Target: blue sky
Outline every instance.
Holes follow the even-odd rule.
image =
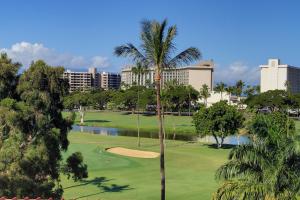
[[[258,83],[259,78],[258,65],[266,63],[268,58],[279,58],[285,63],[300,67],[300,2],[295,0],[280,1],[276,0],[215,0],[203,1],[199,0],[171,1],[155,0],[147,1],[129,0],[125,1],[119,0],[102,1],[90,0],[64,1],[48,0],[29,0],[23,1],[17,0],[1,1],[0,20],[1,24],[0,35],[0,51],[6,51],[14,59],[23,62],[26,68],[30,60],[41,58],[54,65],[62,65],[75,70],[84,70],[91,65],[97,66],[99,70],[112,71],[119,71],[123,65],[128,64],[130,60],[118,58],[113,55],[113,50],[115,46],[129,42],[139,45],[140,22],[144,19],[155,19],[160,20],[167,18],[170,24],[177,24],[179,33],[176,42],[179,51],[190,46],[198,47],[201,51],[204,59],[212,59],[216,62],[215,77],[216,81],[222,80],[229,83],[241,78],[250,83]]]

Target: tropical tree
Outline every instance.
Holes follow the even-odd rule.
[[[8,58],[7,54],[5,53],[1,53],[0,56],[0,99],[2,99],[6,97],[11,97],[15,96],[16,87],[18,79],[18,75],[17,74],[20,67],[21,66],[20,63],[12,62],[12,60]]]
[[[235,85],[235,91],[234,91],[238,98],[240,98],[242,96],[244,87],[245,87],[245,84],[242,80],[238,80]]]
[[[254,86],[255,92],[256,94],[260,94],[261,87],[259,86],[261,85],[256,85]]]
[[[114,90],[98,90],[96,91],[92,91],[91,95],[88,96],[90,96],[90,100],[89,104],[93,106],[94,108],[102,110],[107,108],[107,104],[111,98],[114,92]]]
[[[208,108],[202,107],[193,117],[193,121],[195,125],[197,133],[199,133],[199,136],[202,137],[209,135],[213,136],[215,138],[218,149],[222,147],[225,137],[236,134],[243,125],[244,119],[243,115],[237,110],[235,106],[228,105],[226,101],[221,101],[214,104]]]
[[[78,110],[80,117],[80,124],[84,124],[85,107],[91,104],[91,102],[93,99],[89,91],[79,92],[81,91],[77,91],[65,97],[64,98],[64,107],[70,110],[73,110],[74,108],[78,109]]]
[[[229,86],[225,88],[225,91],[228,93],[229,97],[229,104],[231,104],[231,97],[234,92],[234,87],[233,86]]]
[[[0,196],[15,197],[35,197],[39,196],[45,199],[51,198],[60,199],[63,191],[60,181],[60,174],[64,173],[68,176],[76,181],[87,177],[87,166],[83,163],[83,159],[81,153],[75,153],[70,156],[73,158],[67,158],[66,162],[63,161],[61,152],[68,149],[69,142],[67,137],[74,120],[74,115],[66,118],[62,117],[63,103],[63,96],[68,93],[68,85],[66,81],[61,78],[64,70],[62,67],[54,67],[48,66],[44,61],[37,61],[32,63],[28,70],[22,73],[18,82],[16,79],[11,81],[17,83],[15,91],[11,93],[6,93],[5,98],[0,100],[0,180],[1,184],[0,191]],[[16,78],[17,71],[12,67],[10,73]],[[7,85],[2,88],[10,87],[11,82]],[[11,98],[12,93],[18,95]],[[14,63],[6,63],[9,65]]]
[[[226,90],[227,85],[223,82],[219,82],[221,83],[217,83],[214,89],[215,91],[221,94],[221,100],[223,100],[223,94]]]
[[[146,68],[144,67],[143,67],[142,63],[140,63],[138,62],[136,66],[132,68],[132,70],[133,74],[137,75],[138,79],[137,84],[138,89],[137,94],[137,122],[138,138],[138,147],[140,147],[140,115],[139,111],[140,97],[140,87],[141,75],[142,75],[146,72]]]
[[[137,107],[137,91],[138,89],[136,85],[134,85],[128,89],[124,91],[125,90],[116,91],[114,92],[110,101],[114,103],[118,109],[125,110],[129,110],[134,114]]]
[[[243,92],[246,97],[253,96],[255,93],[255,88],[250,85],[247,85],[245,90],[243,91],[245,92]]]
[[[255,95],[249,96],[245,101],[245,102],[249,108],[253,109],[256,111],[263,108],[269,108],[271,112],[277,111],[279,110],[285,112],[290,105],[291,101],[290,95],[284,90],[271,90],[266,92]]]
[[[164,200],[165,198],[165,174],[164,149],[163,126],[162,118],[161,113],[161,75],[164,70],[175,67],[182,64],[188,64],[200,58],[200,53],[197,48],[191,47],[183,51],[177,55],[173,57],[173,55],[175,48],[174,39],[177,34],[177,27],[173,26],[167,27],[167,19],[160,23],[154,20],[150,21],[147,20],[142,22],[141,41],[142,42],[140,50],[131,43],[125,45],[119,46],[115,48],[115,54],[118,56],[122,56],[131,57],[134,62],[141,62],[145,66],[150,66],[154,67],[155,71],[156,96],[157,102],[157,113],[159,124],[160,155],[160,162],[161,184],[161,199]]]
[[[210,91],[210,90],[207,84],[203,84],[201,89],[200,90],[200,98],[203,98],[204,100],[204,104],[207,108],[207,99],[211,96]]]
[[[190,85],[186,86],[185,86],[188,93],[188,106],[189,116],[191,116],[191,106],[193,102],[194,106],[199,98],[199,92],[194,88]]]
[[[250,128],[250,133],[254,135],[251,143],[239,146],[233,149],[229,155],[229,161],[218,169],[216,173],[216,179],[224,181],[223,185],[219,188],[214,196],[214,200],[229,200],[238,199],[255,200],[259,199],[266,200],[296,200],[299,193],[300,183],[300,157],[299,142],[296,138],[294,121],[289,120],[287,115],[277,112],[266,115],[257,115],[254,119]]]

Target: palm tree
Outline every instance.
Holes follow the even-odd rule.
[[[255,92],[256,94],[260,94],[260,88],[261,90],[260,85],[256,85],[255,87],[254,85]]]
[[[229,155],[230,161],[217,170],[216,177],[221,180],[226,180],[218,190],[215,196],[214,200],[221,200],[244,199],[254,200],[258,199],[267,200],[271,199],[273,200],[292,199],[296,200],[297,192],[299,192],[299,177],[300,173],[299,166],[299,144],[296,144],[296,141],[291,139],[284,141],[279,141],[286,147],[280,147],[284,150],[275,149],[270,147],[267,141],[258,139],[254,144],[237,146]]]
[[[242,80],[238,80],[240,81],[237,81],[235,85],[235,89],[236,91],[235,92],[238,98],[240,98],[243,92],[243,91],[245,84]]]
[[[142,66],[142,64],[138,62],[136,66],[131,68],[133,69],[132,70],[133,74],[137,75],[138,80],[137,83],[137,90],[138,88],[137,95],[137,122],[138,138],[138,147],[140,147],[140,115],[139,111],[140,95],[140,87],[141,75],[142,75],[146,72],[146,68]]]
[[[254,125],[252,125],[252,132],[255,131],[252,142],[246,145],[242,145],[235,148],[230,152],[229,161],[218,169],[216,174],[216,178],[225,181],[223,185],[218,189],[214,197],[215,200],[228,200],[239,199],[254,200],[258,199],[267,200],[287,200],[292,199],[296,200],[300,189],[300,157],[299,142],[295,137],[295,128],[292,122],[287,117],[282,114],[275,113],[275,114],[266,116],[264,115],[258,116]]]
[[[219,82],[221,83],[217,83],[214,89],[215,91],[221,94],[221,100],[223,100],[223,94],[226,90],[225,91],[226,87],[226,84],[223,82]]]
[[[225,89],[229,96],[229,104],[231,104],[231,98],[232,94],[234,91],[234,87],[233,86],[229,86],[225,88]]]
[[[242,94],[245,86],[245,83],[241,80],[240,80],[236,82],[235,87],[235,92],[237,96],[238,100],[238,104],[239,102],[238,106],[240,106],[242,104],[241,99]]]
[[[204,100],[204,104],[206,108],[207,106],[207,100],[211,95],[209,90],[210,90],[207,84],[203,84],[201,89],[200,90],[200,98],[203,98]]]
[[[163,125],[161,113],[161,75],[163,70],[176,67],[183,64],[188,64],[195,60],[199,59],[201,54],[197,48],[191,47],[183,51],[177,55],[173,57],[172,55],[175,49],[174,39],[177,34],[177,30],[176,26],[171,26],[167,28],[167,20],[165,20],[161,23],[155,20],[151,21],[146,20],[142,22],[141,41],[142,42],[140,50],[131,43],[126,44],[115,48],[115,54],[118,56],[131,57],[134,62],[141,62],[144,66],[148,66],[154,67],[155,73],[156,94],[157,104],[157,113],[159,125],[160,156],[160,163],[161,185],[161,199],[165,200],[165,173],[164,150],[163,129]]]
[[[249,97],[254,95],[256,91],[255,90],[255,86],[247,85],[245,91],[244,90],[244,95],[246,95],[246,97]]]

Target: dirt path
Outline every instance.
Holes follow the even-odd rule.
[[[155,152],[147,151],[142,151],[138,150],[130,149],[119,147],[114,147],[106,149],[106,151],[112,153],[125,156],[140,158],[155,158],[159,156],[159,153]]]

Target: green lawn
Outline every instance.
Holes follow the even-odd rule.
[[[85,161],[88,165],[89,177],[86,181],[74,183],[72,180],[67,180],[64,176],[62,179],[64,191],[64,198],[69,199],[90,199],[113,200],[154,200],[159,199],[160,189],[159,158],[151,159],[133,158],[121,156],[106,152],[104,149],[108,147],[118,146],[137,149],[136,145],[137,139],[133,137],[122,137],[104,136],[82,133],[73,132],[69,134],[70,145],[66,155],[76,151],[81,151],[84,156]],[[217,168],[225,162],[229,151],[223,149],[217,150],[198,143],[189,143],[181,141],[167,141],[166,154],[166,171],[167,199],[174,200],[179,200],[183,199],[188,200],[206,200],[211,199],[211,195],[216,189],[218,185],[214,179],[214,174]],[[142,145],[141,149],[146,150],[159,152],[158,139],[142,138]],[[99,118],[103,115],[99,114]]]
[[[299,134],[300,134],[300,121],[296,120],[295,121],[296,133]]]
[[[124,112],[114,112],[102,111],[100,112],[86,112],[84,117],[85,121],[84,125],[95,126],[109,127],[129,129],[136,130],[137,122],[137,114],[127,114]],[[176,134],[195,134],[195,128],[192,122],[192,117],[186,116],[175,116],[165,115],[165,128],[168,133],[173,133],[173,125],[175,125]],[[140,123],[141,131],[157,131],[158,124],[156,116],[146,116],[140,115]],[[76,124],[79,124],[80,122],[79,114],[77,112]],[[65,112],[64,115],[68,115]]]

